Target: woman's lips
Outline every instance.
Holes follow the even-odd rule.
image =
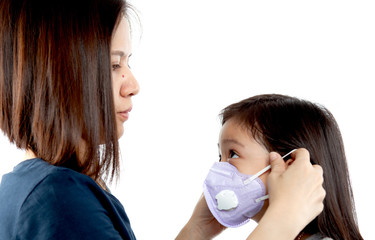
[[[133,109],[132,108],[128,108],[130,109],[120,112],[117,113],[122,121],[124,121],[128,120],[129,116],[129,112]]]

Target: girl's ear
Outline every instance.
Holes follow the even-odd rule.
[[[287,166],[289,166],[295,161],[291,158],[286,161]]]

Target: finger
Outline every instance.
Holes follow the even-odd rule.
[[[314,169],[316,169],[317,172],[321,173],[322,176],[323,174],[323,169],[320,165],[316,164],[315,164],[313,165],[312,165]]]
[[[292,159],[294,160],[292,166],[297,165],[303,165],[308,163],[311,164],[310,161],[310,155],[308,150],[304,148],[300,148],[298,149],[292,153],[291,154]]]
[[[323,184],[324,180],[323,168],[319,165],[315,164],[316,165],[312,165],[313,168],[316,173],[318,178],[317,181],[319,184]]]
[[[315,206],[315,211],[316,215],[315,216],[319,215],[323,210],[324,208],[324,201],[326,194],[326,193],[325,189],[321,186],[319,187],[318,187],[312,196],[313,196],[312,199],[316,199],[313,201],[316,203]]]
[[[279,154],[275,152],[271,152],[269,155],[270,162],[271,168],[271,172],[274,173],[281,174],[286,170],[287,166],[283,159],[282,158]]]

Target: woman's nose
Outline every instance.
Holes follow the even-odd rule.
[[[122,76],[124,79],[124,80],[121,86],[120,93],[122,97],[128,97],[136,95],[140,91],[140,87],[137,80],[136,79],[130,70],[129,70]]]

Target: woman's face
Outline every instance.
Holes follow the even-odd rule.
[[[219,150],[221,157],[221,161],[228,162],[236,167],[241,174],[254,175],[264,168],[269,165],[269,152],[260,144],[256,141],[249,130],[238,124],[238,122],[234,119],[228,119],[222,127],[219,138]],[[258,221],[260,220],[268,206],[268,201],[267,199],[261,211],[253,217],[253,220]],[[267,177],[270,172],[266,172],[259,177],[263,182],[267,188]]]
[[[115,106],[117,130],[118,138],[120,138],[124,131],[123,125],[125,121],[129,119],[129,114],[132,108],[132,102],[131,97],[135,95],[139,92],[139,86],[137,81],[133,75],[128,64],[132,52],[131,47],[130,34],[128,21],[123,17],[114,33],[112,40],[111,47],[112,80],[114,101]]]

